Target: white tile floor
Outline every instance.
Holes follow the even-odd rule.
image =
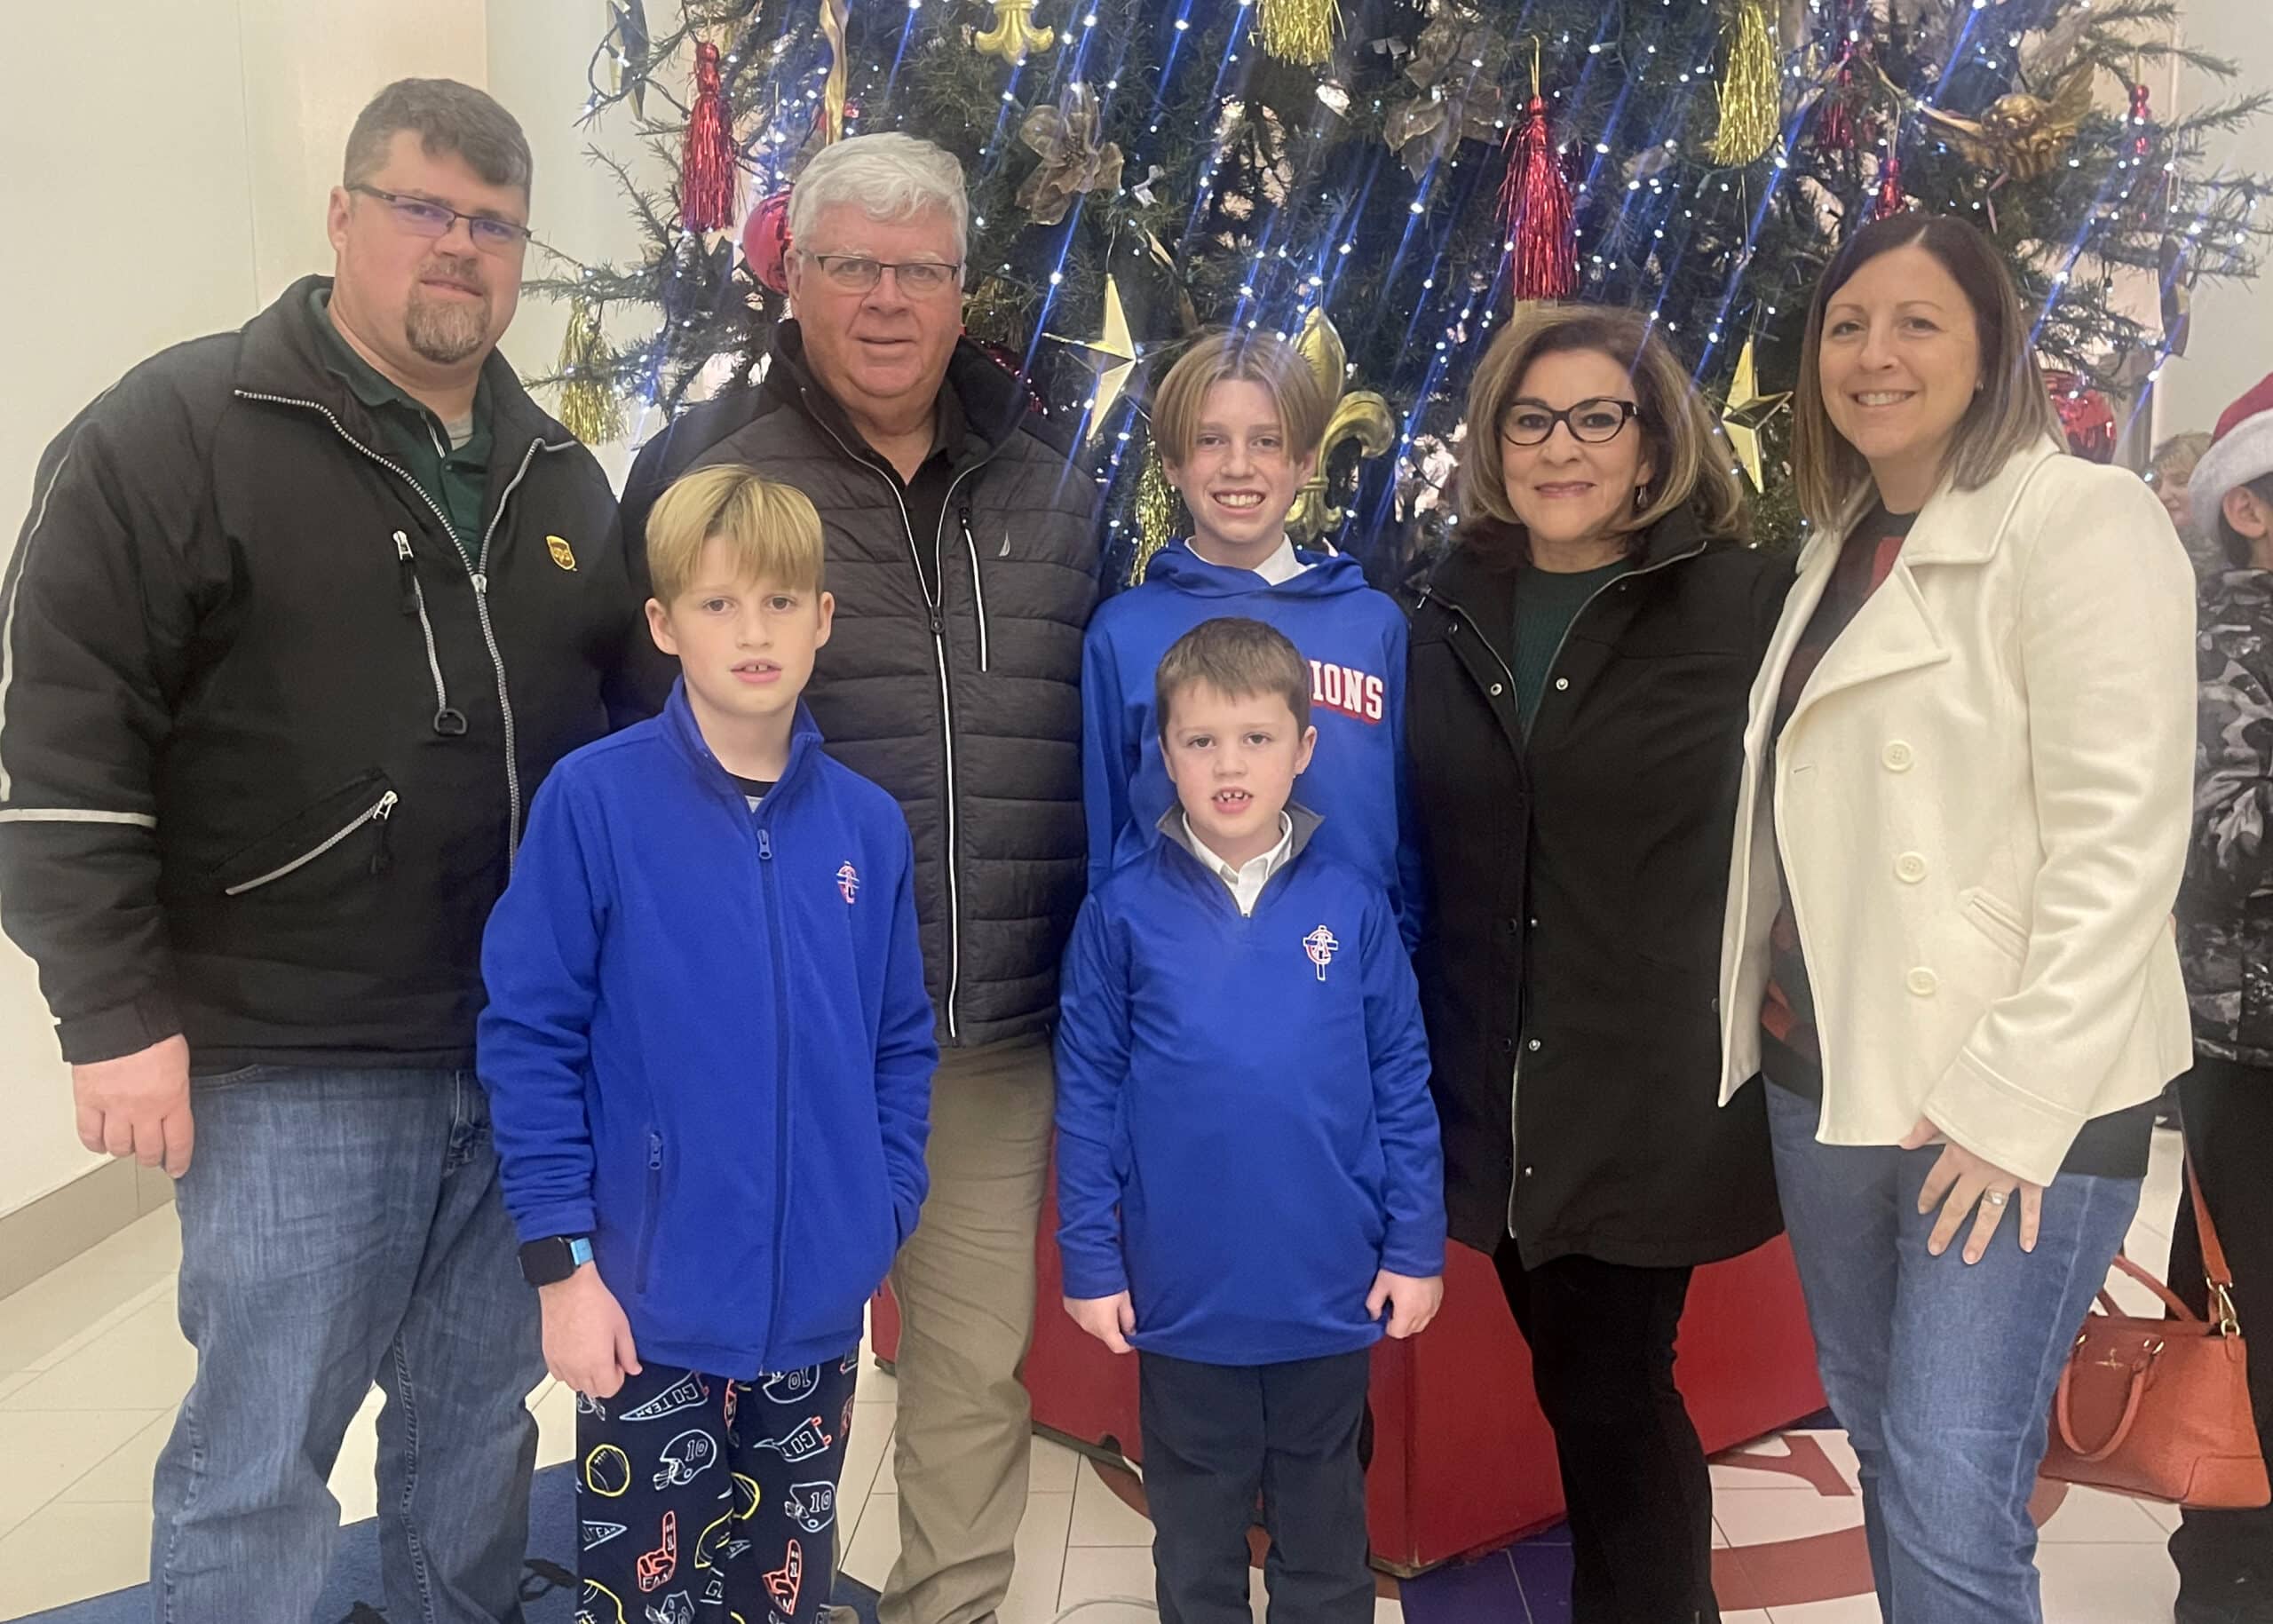
[[[146,1574],[150,1473],[194,1364],[172,1317],[178,1231],[167,1208],[0,1303],[0,1620],[139,1582]],[[1151,1593],[1150,1528],[1081,1457],[1049,1440],[1036,1440],[1015,1581],[1002,1624],[1042,1624],[1079,1602]],[[2158,1624],[2167,1619],[2176,1581],[2159,1544],[2175,1518],[2166,1509],[2084,1491],[2071,1493],[2042,1531],[2046,1613],[2061,1624]],[[841,1490],[843,1564],[850,1575],[874,1587],[883,1581],[898,1550],[897,1491],[888,1450],[897,1397],[892,1378],[870,1366],[861,1372],[859,1421]],[[1853,1500],[1827,1499],[1795,1477],[1722,1466],[1715,1468],[1719,1543],[1744,1547],[1854,1525]],[[2175,1139],[2158,1134],[2155,1170],[2132,1242],[2133,1255],[2158,1271],[2166,1260],[2177,1182]],[[352,1430],[331,1480],[346,1520],[373,1514],[376,1393]],[[1731,1624],[1843,1624],[1876,1618],[1873,1603],[1850,1597],[1728,1615]],[[567,1460],[574,1433],[574,1396],[549,1381],[531,1398],[540,1426],[540,1465]],[[1103,1606],[1083,1609],[1079,1624],[1136,1624],[1149,1613]],[[1838,1434],[1813,1435],[1851,1482],[1854,1459]],[[1401,1619],[1398,1603],[1381,1603],[1380,1620]]]

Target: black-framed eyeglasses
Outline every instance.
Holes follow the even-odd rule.
[[[935,297],[958,283],[961,264],[927,261],[885,263],[867,257],[812,253],[808,255],[833,287],[847,292],[865,293],[876,288],[885,272],[891,272],[901,292],[916,297]]]
[[[1541,445],[1551,436],[1557,423],[1566,425],[1574,439],[1585,444],[1602,444],[1616,439],[1628,421],[1638,419],[1639,408],[1635,401],[1616,398],[1591,398],[1562,411],[1550,408],[1542,402],[1518,400],[1509,409],[1501,423],[1501,435],[1513,445],[1528,448]]]
[[[471,240],[479,247],[493,253],[518,252],[527,244],[532,234],[528,226],[491,216],[469,214],[429,199],[391,192],[368,185],[355,184],[346,189],[382,201],[403,229],[424,238],[439,239],[447,235],[457,219],[466,220]]]

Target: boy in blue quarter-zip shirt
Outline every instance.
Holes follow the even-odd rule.
[[[915,1224],[927,1186],[923,1153],[935,1046],[916,935],[910,834],[891,796],[828,757],[799,698],[832,622],[818,514],[803,494],[725,463],[691,472],[663,495],[647,525],[651,633],[683,670],[663,714],[570,755],[540,790],[515,874],[487,928],[478,1060],[491,1101],[503,1195],[522,1241],[523,1271],[540,1291],[547,1367],[579,1393],[577,1455],[582,1604],[595,1617],[763,1617],[808,1624],[829,1604],[836,1489],[850,1428],[863,1307]]]
[[[1160,749],[1176,796],[1144,853],[1120,868],[1082,906],[1064,970],[1057,1050],[1058,1190],[1066,1311],[1115,1352],[1140,1351],[1140,1419],[1160,1614],[1173,1624],[1243,1624],[1248,1618],[1245,1532],[1260,1491],[1271,1538],[1271,1617],[1311,1624],[1356,1624],[1374,1617],[1359,1439],[1372,1344],[1421,1331],[1439,1306],[1445,1232],[1440,1153],[1416,987],[1386,896],[1368,874],[1321,849],[1318,816],[1288,802],[1294,780],[1315,749],[1308,664],[1279,631],[1250,618],[1206,620],[1169,648],[1155,677]]]
[[[1204,335],[1173,366],[1156,393],[1152,427],[1169,477],[1192,518],[1192,535],[1155,554],[1140,585],[1105,601],[1094,616],[1083,644],[1084,779],[1091,890],[1151,844],[1154,823],[1176,799],[1155,741],[1154,674],[1168,646],[1203,620],[1227,615],[1256,618],[1282,630],[1304,657],[1322,749],[1302,781],[1302,802],[1322,816],[1319,845],[1378,882],[1389,897],[1408,949],[1416,939],[1421,875],[1405,763],[1403,698],[1406,661],[1406,619],[1391,598],[1368,587],[1358,563],[1340,554],[1296,551],[1286,531],[1287,518],[1315,465],[1330,406],[1308,363],[1293,346],[1275,336],[1232,332]]]

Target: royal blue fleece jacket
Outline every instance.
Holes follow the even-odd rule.
[[[1201,1363],[1253,1366],[1362,1350],[1383,1335],[1365,1303],[1379,1270],[1423,1277],[1442,1272],[1446,1232],[1438,1132],[1414,978],[1380,887],[1311,842],[1266,882],[1250,917],[1168,825],[1152,845],[1084,902],[1063,970],[1057,1050],[1057,1175],[1065,1295],[1080,1299],[1131,1293],[1136,1348]],[[1297,816],[1298,849],[1317,820]]]
[[[825,755],[812,717],[799,707],[786,771],[756,811],[703,742],[680,685],[661,715],[577,751],[555,766],[535,801],[514,875],[489,920],[482,956],[489,1002],[479,1023],[479,1067],[489,1094],[504,1198],[522,1240],[589,1234],[600,1276],[625,1309],[641,1359],[735,1379],[804,1367],[843,1354],[859,1339],[863,1308],[915,1223],[928,1185],[923,1154],[936,1050],[916,933],[909,829],[890,795]]]
[[[1320,847],[1378,882],[1390,899],[1408,950],[1416,939],[1422,875],[1405,763],[1404,699],[1407,638],[1406,619],[1391,598],[1369,588],[1355,558],[1298,551],[1303,573],[1274,586],[1254,571],[1208,564],[1179,540],[1154,555],[1143,584],[1106,600],[1092,618],[1083,646],[1084,788],[1092,891],[1116,868],[1144,853],[1158,820],[1176,801],[1160,750],[1154,680],[1160,660],[1176,639],[1206,620],[1231,616],[1259,619],[1286,634],[1311,665],[1318,751],[1298,786],[1298,798],[1322,817]]]

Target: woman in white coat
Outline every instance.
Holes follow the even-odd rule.
[[[2187,853],[2194,724],[2192,574],[2166,514],[2136,477],[2064,455],[2014,288],[1993,249],[1962,221],[1905,215],[1860,230],[1829,265],[1809,313],[1795,420],[1796,480],[1814,531],[1751,701],[1722,967],[1723,1097],[1764,1073],[1780,1193],[1831,1401],[1860,1458],[1867,1534],[1883,1615],[1899,1624],[2037,1624],[2041,1615],[2028,1501],[2045,1445],[2047,1411],[2073,1336],[2136,1210],[2158,1091],[2190,1063],[2188,1013],[2169,919]]]

